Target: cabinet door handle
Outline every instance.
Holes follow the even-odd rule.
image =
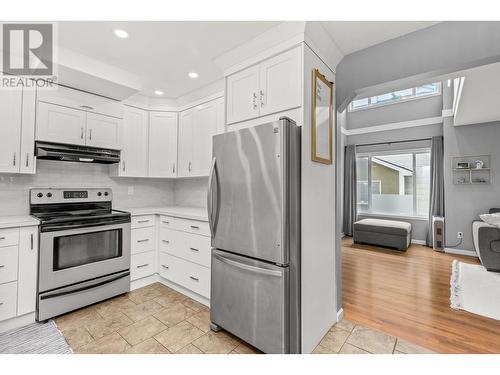
[[[173,164],[172,173],[175,173],[175,163]]]
[[[125,160],[123,160],[123,171],[125,171]]]
[[[190,250],[197,252],[199,252],[199,249],[191,247],[190,246]]]
[[[257,101],[256,103],[257,98],[257,94],[254,92],[252,96],[253,98],[253,109],[256,110],[258,106],[257,105]]]
[[[192,165],[191,160],[188,165],[188,171],[191,172],[191,163]]]
[[[84,139],[84,129],[85,128],[81,127],[81,139]]]
[[[139,265],[135,268],[141,268],[145,267],[149,265],[148,263],[140,265]]]
[[[5,265],[0,265],[0,269],[5,267]]]
[[[89,140],[92,140],[92,129],[89,129]]]
[[[4,305],[4,303],[2,302],[0,302],[0,306]]]
[[[14,152],[13,157],[13,166],[17,165],[16,164],[16,152]]]
[[[167,224],[169,224],[169,221],[164,221],[163,219],[162,223]]]
[[[26,153],[26,162],[25,166],[28,167],[29,165],[29,153]]]
[[[191,279],[194,281],[198,282],[199,280],[200,279],[193,276],[190,276],[190,280]]]
[[[146,242],[150,240],[148,239],[140,239],[142,240],[137,240],[138,243]]]
[[[162,264],[162,268],[167,269],[169,269],[169,266],[163,265]]]
[[[169,244],[170,243],[169,240],[164,240],[163,238],[162,242]]]
[[[33,233],[30,234],[30,238],[31,250],[35,249],[34,248],[34,238]]]
[[[264,107],[265,105],[265,100],[264,102],[265,97],[264,92],[263,90],[260,90],[260,99],[261,107]]]
[[[190,225],[192,226],[189,226],[193,229],[199,229],[199,226]]]
[[[0,240],[5,240],[7,238],[5,237],[0,237]]]

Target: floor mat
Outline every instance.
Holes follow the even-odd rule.
[[[19,328],[8,331],[0,334],[0,353],[5,354],[71,354],[72,350],[53,321],[43,323],[35,323]]]

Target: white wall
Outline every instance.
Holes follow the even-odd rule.
[[[129,178],[110,178],[109,173],[109,166],[102,164],[93,164],[41,160],[37,161],[37,175],[12,175],[0,174],[0,215],[20,215],[29,213],[29,189],[40,187],[84,188],[99,187],[111,188],[113,192],[113,205],[117,208],[125,208],[170,205],[174,203],[174,183],[170,180]],[[133,195],[128,194],[128,187],[133,187]]]

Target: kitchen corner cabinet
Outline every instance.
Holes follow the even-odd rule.
[[[263,61],[259,64],[243,70],[226,77],[226,124],[239,122],[266,115],[283,111],[300,106],[302,98],[302,47],[297,47],[293,49]]]
[[[35,173],[34,158],[35,116],[35,101],[36,93],[34,89],[25,87],[26,88],[15,90],[0,90],[0,173]]]
[[[147,111],[141,109],[125,106],[124,113],[123,125],[120,138],[122,142],[121,161],[115,168],[114,174],[119,176],[128,177],[145,177],[147,173],[148,131],[148,126],[149,116]]]
[[[177,113],[173,112],[150,112],[149,117],[149,171],[148,175],[151,177],[175,177],[177,174]]]
[[[211,101],[187,110],[180,113],[178,132],[178,177],[187,177],[208,176],[212,155],[212,136],[217,133],[218,127],[218,108],[217,101]]]

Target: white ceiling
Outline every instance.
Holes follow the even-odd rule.
[[[280,22],[156,22],[150,21],[108,22],[59,22],[58,27],[59,46],[82,54],[129,72],[140,77],[143,84],[141,95],[154,96],[153,92],[157,89],[164,91],[165,98],[177,98],[223,77],[222,72],[213,62],[214,58],[268,30]],[[118,28],[126,30],[129,35],[128,39],[117,38],[112,31]],[[191,70],[200,74],[198,79],[190,79],[187,75]]]
[[[409,21],[327,21],[322,23],[343,54],[347,55],[354,52],[404,35],[433,25],[439,22]]]
[[[455,125],[461,125],[476,124],[500,120],[500,63],[495,63],[467,70],[461,73],[465,78],[456,110],[454,122]]]
[[[147,96],[154,96],[154,90],[163,90],[165,98],[177,98],[200,88],[222,78],[224,72],[213,62],[217,57],[265,32],[281,22],[234,22],[212,21],[195,22],[167,21],[163,22],[145,21],[113,22],[81,21],[83,22],[60,22],[58,26],[58,35],[59,45],[64,48],[115,67],[138,77],[142,85],[140,93]],[[322,23],[344,55],[429,26],[436,22],[326,21]],[[128,39],[117,38],[112,31],[118,28],[126,30],[129,35]],[[191,79],[186,75],[191,71],[199,72],[199,78]]]

